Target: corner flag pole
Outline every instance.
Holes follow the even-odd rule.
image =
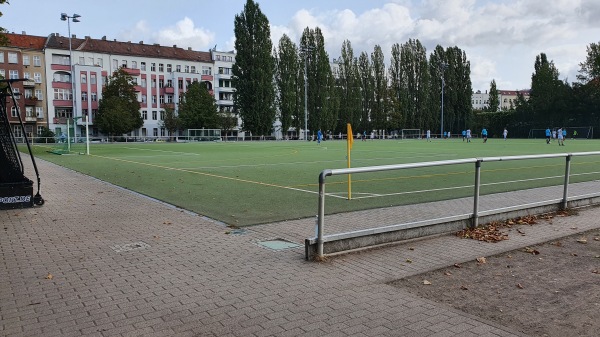
[[[352,130],[351,125],[350,123],[347,123],[347,167],[351,169],[351,151],[353,143],[353,134]],[[351,200],[351,174],[348,174],[348,200]]]

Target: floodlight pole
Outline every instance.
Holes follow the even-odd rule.
[[[441,79],[442,83],[441,98],[441,131],[440,136],[443,140],[444,131],[444,127],[443,122],[444,118],[444,94],[445,80],[444,76],[445,70],[446,69],[448,65],[446,63],[442,63],[441,65],[442,69]]]
[[[72,113],[74,118],[77,108],[76,109],[75,82],[75,72],[73,67],[72,50],[72,37],[70,29],[70,22],[80,22],[79,18],[82,16],[74,13],[71,17],[65,13],[61,13],[60,19],[63,21],[67,21],[68,27],[69,51],[69,64],[71,73],[72,105]],[[86,154],[89,155],[89,135],[88,131],[89,125],[89,116],[86,116]],[[74,121],[74,142],[77,143],[76,132],[76,124]]]

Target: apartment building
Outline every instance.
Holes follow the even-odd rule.
[[[145,44],[142,40],[136,43],[108,40],[104,37],[96,40],[88,36],[83,38],[71,37],[71,50],[69,50],[69,38],[52,33],[48,38],[45,48],[46,78],[53,80],[48,86],[47,95],[52,98],[48,102],[49,125],[51,130],[58,134],[65,132],[67,119],[75,119],[75,136],[84,136],[86,124],[88,122],[91,136],[101,136],[98,128],[93,125],[98,109],[98,102],[102,96],[102,86],[113,72],[122,68],[133,77],[138,98],[141,106],[140,113],[145,123],[140,129],[132,131],[128,136],[147,137],[169,137],[168,131],[161,127],[160,121],[164,119],[164,107],[171,106],[177,111],[182,97],[191,83],[198,81],[204,83],[213,95],[214,81],[213,71],[214,67],[211,52],[194,51],[190,48],[181,48],[175,45],[167,47],[156,44]]]
[[[0,75],[7,79],[25,79],[25,81],[19,81],[12,83],[13,89],[17,99],[17,106],[13,105],[12,100],[7,100],[7,109],[9,122],[14,135],[18,137],[23,137],[23,131],[19,123],[19,117],[23,121],[27,137],[34,137],[41,133],[43,128],[48,126],[47,122],[46,105],[47,99],[45,73],[44,48],[46,37],[26,35],[24,31],[22,34],[6,33],[9,42],[8,46],[0,46]]]
[[[499,111],[503,110],[507,110],[514,109],[516,106],[518,94],[524,95],[525,100],[529,100],[530,93],[529,90],[521,90],[517,91],[505,90],[498,90],[498,96],[500,104],[499,107]],[[472,106],[473,110],[483,110],[489,108],[489,94],[487,90],[483,93],[479,90],[472,94]]]

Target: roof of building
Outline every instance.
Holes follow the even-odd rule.
[[[71,40],[73,50],[88,52],[122,55],[155,58],[173,59],[180,60],[213,63],[210,52],[194,51],[189,48],[185,49],[174,46],[172,47],[162,46],[158,44],[145,44],[141,41],[138,43],[115,41],[117,40],[109,41],[104,37],[101,39],[94,39],[87,36],[83,39],[74,37]],[[51,34],[45,47],[48,48],[68,50],[69,46],[69,38],[55,34]]]
[[[527,96],[530,94],[530,90],[529,89],[525,89],[523,90],[498,90],[498,93],[502,95],[512,95],[517,96],[515,95],[520,94],[526,96]]]
[[[37,50],[42,51],[44,48],[47,38],[48,37],[35,36],[23,34],[5,33],[4,35],[9,39],[9,43],[8,47],[13,47],[20,48]]]

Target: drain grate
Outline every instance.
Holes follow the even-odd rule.
[[[258,244],[264,247],[274,250],[281,250],[295,248],[300,247],[300,245],[287,240],[281,239],[272,239],[274,240],[270,240],[258,242]]]
[[[114,251],[118,253],[130,251],[135,250],[148,248],[151,246],[146,243],[141,241],[140,242],[136,242],[123,245],[119,245],[111,246],[111,247]]]

